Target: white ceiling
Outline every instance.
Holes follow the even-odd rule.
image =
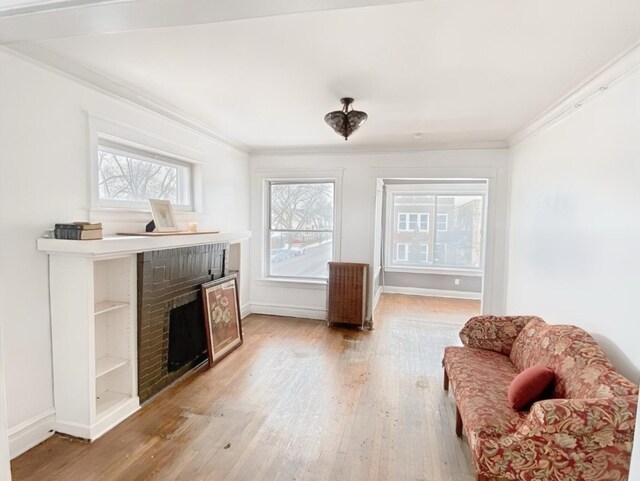
[[[213,23],[39,40],[35,43],[190,116],[225,137],[255,150],[290,149],[419,147],[428,145],[503,141],[617,55],[640,40],[640,2],[633,0],[606,2],[599,0],[485,0],[433,0],[272,16]],[[370,120],[346,143],[323,122],[324,113],[340,108],[339,97],[354,96],[354,108],[368,112]]]

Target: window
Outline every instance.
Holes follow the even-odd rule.
[[[434,264],[445,265],[447,264],[447,244],[438,242],[435,246],[434,253]]]
[[[423,231],[428,231],[429,227],[429,213],[398,213],[398,231],[412,231],[416,230]]]
[[[399,261],[407,261],[408,259],[408,244],[402,243],[398,243],[396,246],[396,260]]]
[[[268,185],[269,202],[268,209],[269,220],[268,239],[268,276],[275,277],[306,278],[328,278],[327,262],[333,260],[335,185],[333,181],[288,182],[270,181]]]
[[[99,139],[97,157],[97,201],[99,207],[115,207],[148,208],[147,199],[159,199],[168,200],[179,210],[193,210],[193,164],[169,157]]]
[[[444,214],[438,213],[436,218],[437,220],[437,230],[442,232],[443,231],[447,231],[448,229],[448,214]]]
[[[418,249],[418,253],[419,261],[421,262],[428,263],[428,244],[419,244]]]
[[[387,225],[394,226],[386,232],[386,266],[390,268],[396,267],[409,268],[433,268],[444,269],[449,268],[478,270],[482,269],[483,264],[484,227],[486,184],[474,184],[405,185],[388,187],[387,200]]]
[[[408,225],[409,220],[408,218],[409,214],[406,214],[402,213],[398,215],[398,231],[407,231],[409,230]]]

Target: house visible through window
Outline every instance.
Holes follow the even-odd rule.
[[[452,184],[451,187],[441,184],[435,187],[428,184],[411,186],[391,187],[387,197],[387,225],[398,227],[387,231],[386,265],[390,267],[417,268],[461,268],[478,270],[482,268],[485,204],[485,196],[486,188],[484,184]],[[456,193],[448,193],[447,188]]]
[[[148,199],[159,199],[168,200],[179,210],[193,210],[193,165],[187,162],[118,144],[101,140],[98,147],[97,158],[97,199],[99,207],[117,207],[148,208]]]
[[[327,263],[333,259],[335,183],[331,181],[305,182],[292,182],[270,181],[268,185],[269,200],[268,257],[268,275],[274,277],[307,278],[326,278],[328,274]]]

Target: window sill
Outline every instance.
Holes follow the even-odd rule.
[[[148,209],[124,208],[100,208],[92,208],[89,212],[91,221],[124,222],[149,222],[152,218],[152,212]],[[173,209],[177,220],[188,221],[193,219],[199,212],[193,211],[186,211]]]
[[[394,267],[384,267],[384,272],[408,273],[417,274],[453,275],[458,276],[481,277],[483,276],[483,272],[478,270],[453,268],[431,268],[409,267],[392,266]]]
[[[271,278],[264,278],[256,279],[255,283],[262,286],[273,287],[277,287],[300,288],[318,290],[324,290],[327,284],[327,280],[317,279],[302,279],[269,277]]]

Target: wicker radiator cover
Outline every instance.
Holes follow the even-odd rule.
[[[356,325],[363,328],[367,312],[368,272],[368,264],[336,262],[329,262],[329,273],[327,302],[328,324],[335,323],[342,323]]]

